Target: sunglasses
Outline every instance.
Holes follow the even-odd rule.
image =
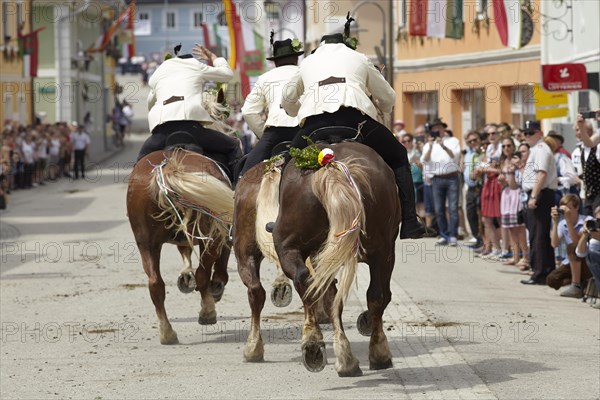
[[[412,143],[412,140],[403,140],[402,143]]]
[[[467,140],[466,142],[467,144],[476,143],[478,139],[470,139],[472,140]]]
[[[527,131],[523,133],[525,134],[523,135],[528,136],[532,136],[536,134],[536,131]]]
[[[513,147],[513,146],[509,144],[510,145],[502,145],[502,148],[508,148]]]

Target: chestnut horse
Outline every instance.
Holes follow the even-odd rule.
[[[231,250],[227,242],[233,217],[233,190],[229,179],[221,167],[213,160],[200,154],[181,149],[166,151],[157,151],[149,154],[138,161],[131,172],[127,194],[127,214],[141,257],[144,270],[148,277],[148,286],[159,322],[159,335],[161,344],[178,344],[177,335],[170,323],[164,306],[165,296],[165,285],[160,272],[160,256],[163,243],[175,244],[183,258],[184,264],[177,283],[180,290],[186,294],[198,289],[201,296],[201,307],[198,323],[203,324],[216,324],[215,302],[219,301],[228,280],[227,264]],[[224,110],[219,101],[210,101],[205,105],[214,120],[215,129],[226,132],[220,117]],[[199,267],[193,272],[191,261],[191,256],[195,246],[199,246]]]
[[[278,214],[273,231],[274,246],[284,272],[291,279],[304,304],[305,316],[302,338],[303,361],[307,369],[314,372],[322,370],[326,363],[325,346],[317,318],[316,301],[322,298],[327,307],[333,326],[334,336],[333,340],[336,357],[335,368],[339,376],[357,376],[362,374],[358,361],[352,352],[342,324],[343,303],[355,279],[358,262],[367,262],[370,272],[370,283],[366,294],[368,307],[367,319],[373,324],[369,348],[370,369],[383,369],[392,367],[391,354],[383,328],[382,315],[391,298],[390,282],[395,260],[395,244],[401,220],[401,209],[393,172],[375,151],[361,144],[353,142],[329,145],[334,151],[336,161],[317,170],[301,170],[291,162],[285,168],[281,179]],[[340,273],[338,289],[335,284],[337,274]],[[312,261],[313,269],[306,262],[307,258]]]

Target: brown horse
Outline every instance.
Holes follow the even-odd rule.
[[[305,315],[302,339],[303,361],[308,370],[315,372],[322,370],[326,363],[325,346],[316,315],[316,301],[322,297],[327,306],[333,326],[334,334],[335,368],[339,376],[356,376],[362,374],[358,361],[351,352],[350,343],[345,335],[341,319],[343,303],[355,279],[357,264],[361,260],[369,265],[371,279],[367,292],[368,314],[372,327],[369,349],[370,369],[384,369],[392,366],[391,353],[383,330],[382,315],[391,298],[390,282],[395,260],[395,241],[398,235],[401,216],[400,204],[393,172],[373,150],[358,143],[342,143],[331,146],[339,163],[330,164],[317,170],[300,170],[291,161],[282,174],[279,198],[279,211],[273,232],[274,245],[283,270],[292,281],[304,303]],[[339,272],[339,292],[334,285]],[[314,270],[305,262],[311,259]]]
[[[162,245],[168,243],[177,245],[184,261],[184,267],[180,274],[178,285],[183,292],[200,291],[201,298],[200,324],[216,324],[215,302],[219,300],[228,278],[226,267],[231,250],[226,244],[233,215],[233,192],[228,177],[214,161],[199,154],[180,149],[173,151],[156,151],[138,161],[131,174],[127,195],[128,216],[148,279],[148,284],[159,322],[160,343],[173,344],[178,342],[177,335],[171,326],[164,307],[165,295],[165,285],[160,272],[160,257]],[[191,264],[191,255],[195,244],[200,246],[200,263],[194,275]]]

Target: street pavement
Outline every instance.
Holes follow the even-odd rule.
[[[301,363],[300,336],[303,315],[297,293],[288,308],[276,308],[267,300],[262,316],[265,362],[256,364],[243,362],[242,352],[248,332],[250,311],[245,288],[239,279],[233,255],[229,264],[230,281],[222,301],[217,304],[218,322],[213,326],[198,326],[199,294],[180,294],[175,284],[182,263],[175,246],[163,246],[162,273],[167,286],[166,309],[181,344],[170,346],[159,345],[156,317],[137,250],[126,216],[125,199],[129,172],[143,138],[133,135],[122,152],[106,161],[83,181],[64,180],[11,195],[8,211],[1,211],[0,323],[0,399],[144,399],[151,398],[254,399],[598,399],[600,391],[600,313],[581,301],[562,297],[546,286],[522,286],[517,268],[474,258],[466,248],[436,248],[433,239],[397,242],[392,288],[393,298],[384,315],[386,332],[393,355],[394,369],[375,371],[368,370],[368,339],[357,332],[355,319],[366,307],[365,293],[369,278],[367,267],[360,265],[357,282],[344,308],[344,324],[351,344],[365,374],[359,378],[339,378],[334,369],[330,326],[323,326],[329,365],[320,373],[309,373]],[[276,273],[274,266],[264,262],[261,274],[267,292]]]

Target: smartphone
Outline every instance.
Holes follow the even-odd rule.
[[[517,151],[513,153],[513,158],[515,158],[515,157],[520,159],[522,155],[520,151]]]
[[[416,136],[415,139],[417,143],[424,143],[425,141],[425,137],[423,136]]]

